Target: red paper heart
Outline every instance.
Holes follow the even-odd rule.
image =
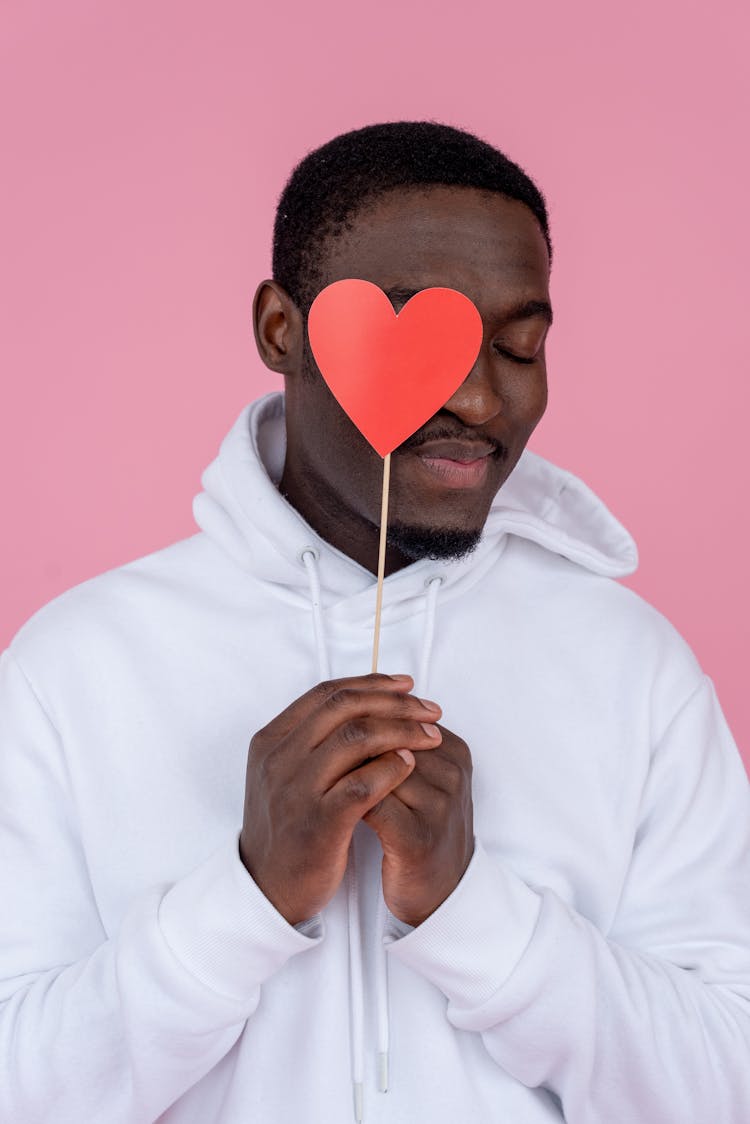
[[[411,298],[397,316],[386,294],[377,286],[365,280],[347,279],[332,283],[320,292],[312,304],[308,320],[308,333],[313,354],[325,381],[342,408],[378,453],[384,458],[444,406],[472,368],[480,349],[483,331],[481,318],[473,302],[463,294],[448,288],[426,288]]]

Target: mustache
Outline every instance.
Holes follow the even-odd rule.
[[[446,423],[442,423],[437,425],[424,427],[402,442],[394,452],[396,453],[416,448],[430,441],[445,440],[450,441],[481,442],[492,446],[492,451],[490,455],[499,460],[507,460],[508,450],[501,442],[477,429],[471,429]]]

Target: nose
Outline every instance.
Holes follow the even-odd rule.
[[[466,426],[473,427],[484,425],[497,415],[503,409],[503,400],[492,369],[493,366],[483,344],[474,366],[461,384],[443,408],[458,417]]]

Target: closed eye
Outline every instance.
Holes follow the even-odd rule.
[[[528,357],[520,356],[508,350],[497,345],[494,346],[495,351],[504,357],[516,363],[527,365],[533,364],[537,358],[536,356]]]

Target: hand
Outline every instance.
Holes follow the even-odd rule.
[[[471,757],[468,747],[460,738],[441,726],[442,742],[432,753],[417,755],[412,773],[362,818],[379,836],[383,850],[382,879],[385,901],[393,915],[412,926],[420,925],[453,891],[467,869],[473,853],[473,809],[471,791]]]
[[[378,674],[322,683],[303,695],[253,737],[248,756],[243,826],[240,837],[240,858],[259,888],[291,925],[316,915],[335,893],[345,873],[349,843],[356,823],[408,777],[416,762],[414,751],[432,750],[441,740],[433,724],[441,710],[409,694],[414,681],[407,676],[392,677]]]

